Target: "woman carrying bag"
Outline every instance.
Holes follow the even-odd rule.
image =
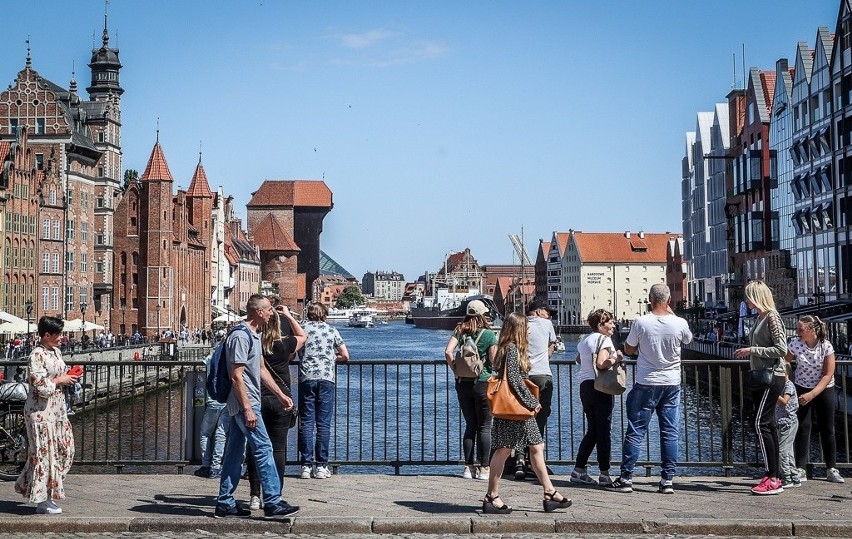
[[[755,425],[758,447],[765,463],[766,473],[761,482],[750,490],[757,495],[773,495],[783,492],[780,469],[779,435],[775,415],[775,407],[778,397],[782,394],[785,383],[784,359],[787,353],[786,334],[769,287],[761,281],[755,280],[746,285],[744,293],[748,308],[757,310],[758,317],[750,332],[749,339],[750,346],[736,350],[734,355],[738,358],[750,357],[750,370],[747,374],[746,380],[755,408]]]
[[[570,482],[585,484],[595,484],[595,480],[587,473],[587,464],[592,451],[596,446],[600,474],[597,483],[603,486],[613,483],[609,474],[611,455],[611,422],[614,403],[614,396],[595,389],[596,371],[603,371],[624,361],[622,353],[616,350],[612,340],[615,327],[615,321],[611,313],[603,309],[597,309],[588,316],[588,323],[593,331],[577,345],[580,368],[578,376],[580,396],[587,425],[587,429],[578,449],[575,468],[571,473]]]
[[[544,460],[544,442],[533,414],[525,420],[493,419],[492,444],[496,449],[492,458],[492,466],[501,471],[513,448],[520,453],[528,446],[531,466],[543,488],[543,507],[546,512],[569,507],[572,501],[558,493],[550,480]],[[517,400],[526,408],[537,413],[541,406],[523,381],[531,367],[527,352],[527,317],[512,312],[505,319],[501,330],[494,363],[495,376],[505,378]],[[485,514],[508,514],[512,512],[512,508],[505,504],[499,496],[500,473],[490,474],[487,492],[484,499],[482,509]]]

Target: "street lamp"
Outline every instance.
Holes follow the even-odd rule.
[[[85,341],[86,336],[85,331],[85,315],[87,307],[87,303],[85,301],[80,303],[80,311],[82,315],[81,341]],[[85,342],[82,343],[85,345]]]
[[[160,325],[160,320],[161,322],[160,316],[161,306],[158,301],[157,308],[157,339],[159,340],[161,336]]]
[[[122,340],[122,344],[124,344],[125,338],[125,317],[126,305],[126,301],[122,300],[120,304],[120,308],[122,317],[122,321],[120,329],[121,338]]]
[[[33,308],[33,302],[31,298],[25,302],[25,306],[27,315],[27,321],[28,325],[27,330],[27,339],[29,343],[31,331],[31,316]]]

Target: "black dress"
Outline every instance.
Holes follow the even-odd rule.
[[[521,421],[509,420],[494,418],[492,430],[492,446],[496,448],[505,447],[520,451],[531,445],[538,445],[544,442],[534,417]],[[512,391],[527,408],[534,409],[539,403],[523,382],[523,378],[520,372],[520,368],[517,348],[515,344],[508,344],[503,368],[507,370],[507,378]],[[494,374],[502,377],[502,372]]]

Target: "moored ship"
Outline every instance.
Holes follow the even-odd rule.
[[[464,320],[468,303],[474,300],[481,300],[489,309],[493,327],[501,327],[502,319],[491,296],[482,294],[474,294],[461,299],[454,305],[450,307],[445,305],[443,309],[440,303],[429,306],[424,305],[411,307],[410,317],[417,328],[453,330],[459,322]]]

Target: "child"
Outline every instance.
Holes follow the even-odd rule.
[[[785,363],[785,385],[782,393],[778,398],[776,406],[776,417],[779,433],[779,440],[780,466],[782,477],[782,488],[796,488],[801,486],[799,474],[795,461],[793,450],[796,433],[798,429],[798,419],[796,413],[799,406],[795,387],[790,378],[791,367],[790,363]]]

